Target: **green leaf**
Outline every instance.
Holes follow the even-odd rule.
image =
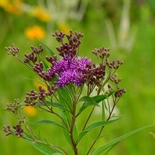
[[[69,121],[71,119],[70,114],[71,113],[72,101],[68,91],[64,88],[60,88],[62,89],[58,89],[59,101],[60,104],[67,109],[69,109],[67,111],[63,111],[64,114]]]
[[[98,105],[96,101],[95,103],[94,97],[84,96],[80,98],[79,101],[80,102],[87,102],[93,105]]]
[[[29,133],[24,132],[24,136],[27,138],[25,140],[35,148],[39,151],[46,155],[52,155],[58,153],[56,154],[64,155],[60,153],[62,153],[62,149],[54,146],[54,145],[49,144],[46,139],[44,139],[45,143],[44,142],[40,140],[38,141],[39,140],[34,140],[31,135],[32,134],[27,134]]]
[[[56,149],[52,148],[51,148],[45,144],[43,144],[35,142],[34,141],[32,138],[31,140],[32,136],[25,132],[24,133],[25,135],[24,136],[26,137],[26,141],[39,151],[43,153],[45,155],[50,155],[55,152],[54,150]]]
[[[104,100],[109,96],[106,95],[100,95],[92,97],[93,100],[97,103],[98,103]]]
[[[28,124],[50,124],[55,125],[62,128],[67,130],[66,127],[58,123],[51,120],[40,120],[38,121],[32,122],[28,122]]]
[[[83,148],[83,152],[82,155],[87,155],[87,150],[89,145],[88,144],[88,138],[86,136],[85,141],[85,143]]]
[[[96,122],[91,124],[85,128],[85,130],[80,133],[77,141],[79,142],[77,143],[79,143],[81,139],[82,139],[85,134],[92,130],[96,128],[105,126],[110,124],[118,120],[119,119],[114,119],[116,120],[104,121]]]
[[[104,100],[108,97],[109,97],[115,93],[116,91],[117,93],[117,90],[113,90],[108,93],[109,94],[101,95],[93,96],[92,99],[97,103],[98,103]]]
[[[65,114],[67,112],[65,112],[60,109],[59,108],[60,115],[64,122],[67,126],[69,129],[69,123],[67,118]]]
[[[63,133],[65,138],[68,143],[68,145],[69,143],[72,148],[72,143],[70,137],[69,133],[70,135],[70,133],[63,129]]]
[[[56,54],[51,50],[53,49],[51,49],[45,44],[39,40],[37,38],[37,41],[41,43],[43,47],[47,49],[47,50],[50,54],[50,55],[54,56]]]
[[[55,102],[46,101],[47,104],[51,106],[56,107],[63,110],[70,112],[65,106],[59,103]]]
[[[85,104],[79,109],[79,113],[77,114],[79,114],[85,110],[88,106],[92,106],[92,105],[96,106],[100,106],[97,104],[100,103],[102,100],[102,104],[104,103],[103,102],[106,98],[110,96],[116,92],[116,90],[112,90],[109,94],[103,95],[99,95],[91,97],[87,96],[84,96],[79,99],[79,102],[85,102]],[[101,106],[103,107],[103,105]]]
[[[87,128],[86,126],[85,131],[89,131],[93,129],[107,125],[112,123],[118,120],[119,119],[114,119],[116,120],[104,121],[97,122],[90,124]]]
[[[51,154],[54,155],[64,155],[60,153],[53,153],[55,154]]]
[[[101,153],[106,149],[114,145],[115,145],[122,140],[140,131],[150,127],[154,126],[154,123],[153,125],[149,125],[141,128],[139,128],[130,132],[119,137],[111,141],[103,146],[102,146],[93,152],[92,155],[97,155]]]
[[[69,93],[71,93],[65,88],[60,88],[59,90],[58,88],[59,95],[59,99],[61,102],[59,103],[64,103],[62,104],[66,105],[68,103],[69,106],[72,107],[72,101],[71,97]],[[68,88],[69,90],[69,87]],[[65,101],[64,102],[64,100],[65,100]],[[67,100],[67,103],[66,102]]]
[[[98,106],[98,103],[96,102],[95,101],[92,97],[87,96],[83,96],[79,101],[80,102],[85,102],[85,104],[79,109],[79,113],[78,114],[82,113],[88,106],[93,106],[91,105],[96,106]]]
[[[47,146],[42,144],[35,143],[30,141],[28,141],[31,145],[39,151],[43,153],[45,155],[50,155],[54,153],[54,151]]]
[[[76,125],[75,123],[73,130],[73,134],[75,142],[78,138],[78,130]]]

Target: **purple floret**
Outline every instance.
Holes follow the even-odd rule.
[[[84,71],[88,65],[92,64],[92,62],[87,58],[77,58],[76,63],[76,69],[77,67],[80,71]]]
[[[85,70],[88,65],[92,64],[92,62],[87,58],[75,57],[77,58],[72,58],[69,56],[67,56],[65,57],[59,61],[53,66],[51,68],[49,72],[50,75],[54,75],[56,74],[58,75],[57,84],[61,87],[63,87],[69,83],[73,83],[77,85],[78,86],[82,84],[82,74]]]
[[[57,82],[57,84],[61,87],[63,87],[69,83],[73,83],[72,82],[76,84],[77,85],[81,85],[82,83],[79,77],[80,77],[80,73],[74,70],[69,70],[62,72],[59,76]]]

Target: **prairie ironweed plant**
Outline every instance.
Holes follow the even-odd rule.
[[[8,135],[14,135],[27,140],[41,152],[47,155],[52,154],[67,155],[74,154],[76,155],[81,154],[81,150],[84,149],[84,155],[94,154],[95,155],[102,153],[107,152],[120,141],[131,134],[120,137],[102,146],[95,150],[94,147],[97,141],[102,137],[103,129],[108,125],[119,119],[115,116],[113,112],[120,99],[125,92],[125,89],[118,87],[121,79],[117,77],[116,70],[122,65],[122,61],[118,60],[109,61],[109,55],[110,57],[109,48],[102,47],[91,52],[98,58],[99,65],[95,65],[88,57],[79,57],[79,48],[83,34],[71,31],[68,35],[61,32],[56,31],[53,35],[60,44],[60,46],[55,48],[59,51],[57,55],[48,47],[43,43],[37,47],[31,46],[32,52],[29,54],[25,54],[25,60],[21,59],[18,54],[20,50],[13,45],[11,47],[7,47],[8,53],[14,56],[18,60],[36,73],[40,77],[44,84],[44,87],[40,86],[38,91],[32,90],[30,92],[26,92],[24,103],[20,103],[17,99],[13,103],[7,105],[6,110],[13,114],[18,120],[17,126],[4,126],[4,132]],[[63,130],[64,136],[71,147],[74,153],[68,153],[63,144],[55,145],[54,142],[50,143],[40,138],[30,129],[29,124],[48,124],[55,125]],[[27,122],[26,118],[22,112],[25,106],[30,106],[38,108],[57,117],[59,121],[45,119],[32,122]],[[89,132],[97,128],[98,133],[95,132],[96,138],[92,141],[84,148],[80,144]],[[96,115],[95,110],[96,106],[101,108],[101,119],[92,122],[91,118]],[[44,46],[50,53],[50,55],[42,59],[41,54],[44,50]],[[83,119],[83,126],[79,126],[77,120]],[[87,109],[87,114],[81,115],[86,111]],[[107,111],[107,115],[105,115],[105,111]],[[132,134],[138,131],[137,129]]]

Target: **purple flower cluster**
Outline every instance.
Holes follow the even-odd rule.
[[[57,79],[57,83],[59,87],[63,87],[69,83],[73,83],[77,85],[78,86],[82,84],[83,83],[82,76],[87,67],[93,63],[86,57],[72,57],[68,55],[69,56],[67,56],[63,58],[59,61],[55,62],[55,63],[50,69],[49,74],[50,76],[54,76],[56,74],[58,75]]]

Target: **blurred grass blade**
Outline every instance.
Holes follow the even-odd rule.
[[[91,154],[93,155],[97,155],[101,153],[106,149],[116,144],[122,140],[140,131],[150,127],[154,126],[154,123],[153,125],[149,125],[141,128],[139,128],[130,132],[119,137],[111,141],[103,146],[99,148],[95,151]]]
[[[40,120],[38,121],[32,122],[28,122],[28,124],[50,124],[55,125],[62,128],[67,130],[66,127],[58,123],[51,120]]]
[[[56,54],[51,50],[53,49],[51,49],[45,44],[39,40],[38,39],[36,40],[42,44],[44,48],[46,48],[48,52],[49,52],[51,56],[54,56]]]
[[[83,150],[83,154],[81,155],[87,155],[88,143],[88,138],[86,136],[85,141],[85,142]]]
[[[44,65],[46,70],[49,68],[49,67],[45,61],[43,59],[42,61]]]
[[[111,149],[119,143],[118,141],[117,143],[113,144],[113,145],[106,149],[105,148],[105,152],[103,152],[103,155],[107,155]]]
[[[105,109],[104,105],[105,105],[104,101],[102,101],[102,119],[104,122],[105,118]]]

